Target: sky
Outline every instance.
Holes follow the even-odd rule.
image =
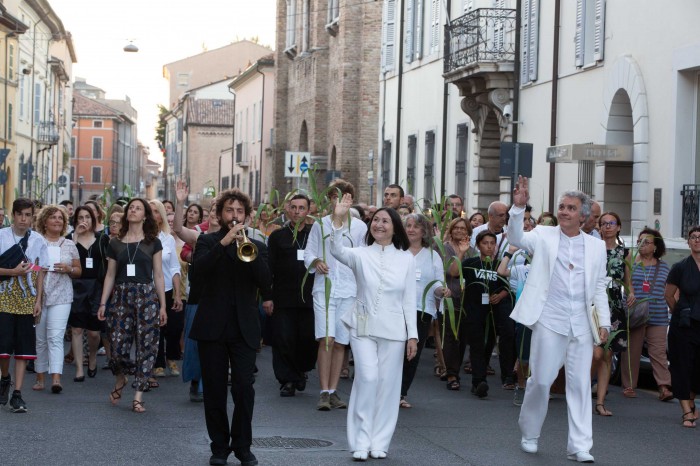
[[[129,96],[132,105],[138,112],[138,139],[150,149],[150,159],[162,164],[162,158],[154,138],[158,115],[157,104],[168,104],[168,84],[163,75],[161,67],[165,64],[223,46],[235,41],[258,36],[261,45],[274,46],[276,15],[276,0],[119,0],[49,0],[50,4],[72,36],[78,62],[73,65],[73,77],[86,78],[87,82],[104,90],[108,99],[124,99]],[[131,40],[140,50],[136,53],[127,53],[122,50]]]

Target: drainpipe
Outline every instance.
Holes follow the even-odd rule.
[[[231,167],[229,181],[229,188],[233,188],[233,177],[235,154],[235,146],[236,124],[236,110],[237,96],[235,92],[230,86],[227,91],[233,95],[233,127],[232,136],[231,159]]]
[[[402,111],[402,95],[403,73],[403,45],[404,29],[405,11],[403,1],[400,2],[400,23],[399,36],[398,69],[397,112],[396,135],[396,141],[395,145],[396,149],[395,170],[394,183],[399,184],[400,151],[401,147],[401,133]]]
[[[442,155],[441,164],[441,177],[439,193],[443,193],[446,186],[446,159],[447,155],[448,117],[449,89],[449,85],[446,81],[443,85],[443,101],[442,124],[442,136],[441,151]],[[446,11],[446,26],[450,25],[451,0],[447,0],[445,5]],[[447,33],[445,30],[445,34],[447,37]],[[444,40],[448,40],[446,36]]]
[[[30,138],[30,160],[34,150],[34,127],[35,123],[34,119],[35,111],[34,113],[35,99],[35,88],[36,72],[35,68],[36,50],[36,44],[37,38],[36,34],[38,25],[45,21],[47,13],[42,11],[39,20],[34,24],[33,28],[34,30],[32,40],[33,41],[32,48],[32,84],[30,106],[31,111],[30,130],[31,137]],[[32,183],[31,179],[27,179],[28,192],[31,193],[31,187]],[[38,169],[38,155],[37,153],[36,163]]]
[[[559,59],[560,31],[559,27],[561,0],[555,0],[554,12],[553,37],[552,81],[551,94],[551,109],[550,132],[550,146],[555,146],[557,143],[557,118],[558,96],[558,73]],[[555,195],[554,191],[555,187],[556,164],[550,162],[549,173],[549,211],[554,213]]]
[[[263,151],[263,140],[264,130],[263,132],[264,121],[265,89],[266,77],[264,73],[260,71],[260,61],[256,65],[256,71],[262,75],[263,84],[262,85],[261,113],[260,136],[260,152],[258,170],[258,187],[256,195],[257,197],[257,201],[261,203],[262,175]]]

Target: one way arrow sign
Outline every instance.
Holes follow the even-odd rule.
[[[294,178],[300,177],[308,171],[309,167],[309,162],[311,157],[309,152],[301,152],[285,151],[285,177]]]

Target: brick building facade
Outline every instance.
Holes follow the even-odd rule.
[[[372,163],[369,158],[370,151],[376,154],[378,114],[382,16],[382,2],[356,2],[352,0],[278,0],[276,55],[275,139],[273,159],[274,185],[282,195],[296,186],[284,178],[284,153],[289,150],[311,152],[311,164],[316,164],[320,170],[320,185],[325,186],[328,179],[339,176],[355,184],[358,200],[369,201],[368,171],[372,171]]]

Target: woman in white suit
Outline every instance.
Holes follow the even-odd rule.
[[[396,402],[400,394],[404,349],[409,360],[416,356],[417,336],[415,301],[416,292],[415,263],[413,255],[408,251],[409,241],[397,212],[390,208],[380,208],[372,217],[366,239],[367,247],[351,248],[343,246],[341,233],[344,222],[350,221],[348,213],[353,199],[346,193],[335,208],[332,218],[331,253],[337,260],[351,268],[355,276],[358,289],[356,307],[341,318],[351,329],[351,345],[354,357],[355,375],[348,412],[347,429],[348,442],[354,460],[365,461],[370,454],[373,458],[385,458],[396,426],[399,408]]]

